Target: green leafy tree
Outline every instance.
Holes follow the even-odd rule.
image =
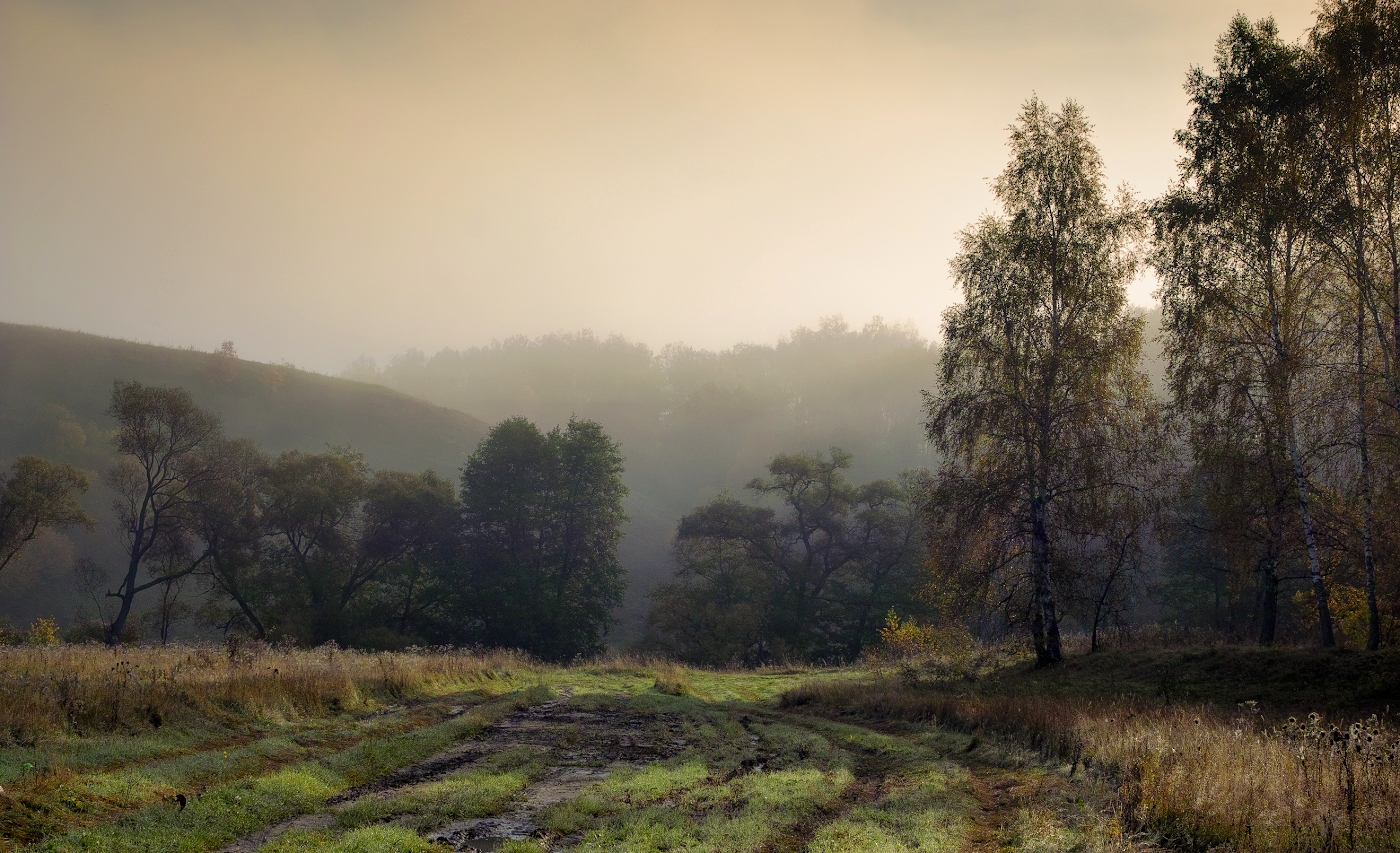
[[[940,543],[957,534],[953,521],[973,535],[939,562],[943,597],[976,589],[1027,609],[1037,658],[1043,666],[1061,659],[1055,549],[1072,521],[1075,500],[1119,482],[1105,449],[1136,428],[1137,415],[1147,403],[1147,381],[1137,368],[1142,344],[1142,320],[1127,310],[1125,288],[1137,269],[1135,242],[1141,232],[1140,208],[1124,193],[1113,202],[1106,196],[1100,159],[1081,108],[1070,101],[1056,114],[1035,98],[1026,104],[1010,134],[1011,160],[994,187],[1003,215],[986,217],[961,234],[961,249],[951,264],[966,301],[944,313],[940,390],[926,396],[928,437],[945,457],[930,502],[930,525]]]
[[[182,511],[185,530],[207,556],[199,572],[206,584],[235,608],[224,628],[241,619],[255,637],[266,640],[268,628],[259,613],[264,582],[262,560],[266,534],[259,496],[268,459],[252,440],[213,440],[200,454],[200,462],[211,474],[195,484]]]
[[[616,553],[625,516],[621,505],[627,489],[622,485],[623,458],[617,445],[592,421],[573,419],[545,434],[525,418],[510,418],[495,426],[463,467],[461,495],[466,574],[461,583],[473,600],[477,640],[494,645],[518,647],[554,661],[597,652],[623,590],[623,573]]]
[[[366,618],[398,643],[431,636],[442,621],[455,619],[458,614],[445,607],[454,599],[443,583],[460,557],[460,525],[461,509],[452,482],[428,471],[416,476],[400,472],[380,472],[381,488],[377,510],[383,518],[394,519],[392,527],[381,527],[379,536],[394,536],[395,543],[381,541],[380,547],[390,547],[395,555],[376,580],[365,608]]]
[[[1313,164],[1319,204],[1314,214],[1315,231],[1339,274],[1340,301],[1350,305],[1353,318],[1338,329],[1350,337],[1354,450],[1357,460],[1355,497],[1360,506],[1360,556],[1368,615],[1367,648],[1374,651],[1381,642],[1381,618],[1377,592],[1377,484],[1387,472],[1377,470],[1374,435],[1395,435],[1400,406],[1400,52],[1400,4],[1390,0],[1351,0],[1321,4],[1318,22],[1310,35],[1312,84],[1316,105]]]
[[[774,579],[761,563],[750,556],[748,545],[741,537],[677,536],[672,550],[677,567],[672,580],[652,590],[645,645],[674,658],[705,665],[759,665],[774,656],[772,619]],[[727,495],[695,510],[685,521],[691,525],[715,530],[734,526],[728,518],[750,516],[751,509]]]
[[[34,456],[22,456],[14,462],[8,476],[0,476],[0,571],[4,570],[42,531],[77,525],[92,527],[93,522],[76,498],[88,490],[89,482],[84,473],[70,465],[52,463]]]

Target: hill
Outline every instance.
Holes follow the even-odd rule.
[[[115,379],[186,388],[198,404],[220,415],[229,436],[252,438],[270,453],[293,449],[320,451],[329,446],[349,446],[364,453],[371,467],[419,471],[431,468],[451,479],[485,433],[486,425],[472,416],[411,397],[378,385],[319,375],[284,365],[269,365],[192,350],[168,348],[34,326],[0,323],[0,465],[26,452],[77,465],[91,472],[95,487],[85,500],[94,517],[109,524],[110,495],[99,483],[112,458],[108,435],[113,425],[105,412]],[[9,577],[0,578],[0,615],[23,623],[37,615],[53,615],[65,621],[76,603],[67,570],[76,556],[108,557],[114,532],[102,525],[94,534],[71,533],[43,541]]]

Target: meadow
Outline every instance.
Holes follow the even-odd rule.
[[[1394,658],[1335,652],[1332,668],[1370,686],[1340,699],[1310,674],[1320,652],[1218,648],[1124,650],[1072,656],[1058,673],[1033,670],[1017,655],[984,656],[971,668],[949,660],[872,661],[862,667],[701,670],[657,660],[615,658],[561,668],[512,654],[441,649],[386,653],[241,645],[120,649],[56,644],[0,647],[0,849],[46,851],[546,851],[864,851],[1233,849],[1238,850],[1393,849],[1400,838],[1394,731],[1383,714]]]

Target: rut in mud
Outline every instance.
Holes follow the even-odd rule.
[[[495,725],[486,739],[476,744],[480,756],[526,745],[545,753],[548,770],[523,791],[523,802],[507,814],[457,822],[430,833],[427,838],[460,851],[489,851],[509,840],[524,840],[540,834],[537,818],[542,809],[571,799],[623,767],[639,769],[678,754],[687,747],[677,718],[632,716],[619,711],[573,709],[567,706],[573,692],[566,686],[557,699],[512,715]],[[559,839],[553,846],[564,847],[577,838]]]
[[[490,757],[520,746],[539,751],[548,769],[522,792],[522,801],[507,814],[452,823],[429,834],[428,839],[462,851],[493,850],[503,841],[529,838],[539,831],[534,819],[539,810],[571,798],[621,767],[638,769],[681,753],[687,746],[676,715],[639,715],[613,710],[583,710],[569,707],[572,691],[567,685],[552,700],[515,712],[491,725],[484,737],[457,745],[424,761],[394,771],[362,785],[349,788],[327,800],[328,811],[297,816],[240,839],[221,849],[220,853],[252,853],[292,830],[325,830],[338,825],[334,807],[377,798],[381,799],[473,766]]]

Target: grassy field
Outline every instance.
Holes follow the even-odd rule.
[[[1179,849],[1395,849],[1397,789],[1391,729],[1380,719],[1342,735],[1346,745],[1364,744],[1364,754],[1341,750],[1329,726],[1386,695],[1382,682],[1396,661],[1374,656],[1339,659],[1338,669],[1378,678],[1360,705],[1329,704],[1301,693],[1323,716],[1311,720],[1290,707],[1237,698],[1228,671],[1262,666],[1254,650],[1116,652],[1071,660],[1058,674],[1032,671],[1016,660],[979,676],[937,682],[917,667],[706,671],[628,659],[565,668],[542,666],[509,654],[435,653],[365,654],[343,651],[198,648],[137,649],[57,646],[0,648],[0,849],[47,851],[536,851],[1009,851]],[[1270,652],[1264,687],[1311,673],[1313,652]]]

